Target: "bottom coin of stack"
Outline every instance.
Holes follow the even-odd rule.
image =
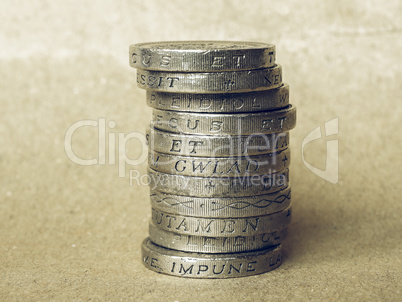
[[[247,252],[229,253],[213,254],[190,252],[184,252],[165,248],[151,242],[150,238],[146,238],[142,244],[143,263],[150,269],[157,272],[181,277],[204,278],[228,278],[248,276],[267,272],[278,267],[282,263],[281,245],[271,247],[255,251]]]

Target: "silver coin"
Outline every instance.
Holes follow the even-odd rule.
[[[274,193],[254,196],[236,197],[227,197],[207,198],[192,196],[184,196],[159,192],[156,190],[150,190],[151,207],[156,210],[163,212],[187,216],[191,216],[207,218],[234,218],[259,216],[272,214],[283,210],[289,207],[291,202],[291,189],[290,186],[282,190]]]
[[[289,131],[295,127],[296,123],[296,107],[290,105],[285,108],[277,110],[252,113],[218,114],[196,113],[181,112],[153,109],[151,126],[157,129],[174,133],[209,135],[254,135],[278,133]]]
[[[204,72],[191,73],[177,72],[152,71],[137,69],[137,84],[140,88],[158,91],[188,93],[212,93],[245,92],[277,88],[282,85],[282,69],[280,65],[276,65],[269,68],[258,69],[245,71]]]
[[[237,70],[245,70],[262,68],[274,65],[275,61],[275,46],[271,44],[252,42],[205,41],[172,41],[168,42],[160,42],[133,44],[129,48],[130,66],[140,69],[153,70],[186,71],[214,71]]]
[[[158,228],[151,222],[149,225],[149,237],[153,243],[167,248],[189,252],[212,253],[230,253],[257,250],[270,247],[276,245],[281,244],[287,235],[287,228],[280,230],[267,233],[258,234],[253,236],[221,237],[223,236],[213,237],[197,236],[178,234],[170,231],[166,231]]]
[[[179,251],[164,248],[155,244],[147,237],[142,244],[142,257],[143,263],[147,268],[156,272],[175,276],[191,278],[230,278],[248,276],[264,273],[272,270],[278,267],[282,262],[281,245],[251,252],[216,254],[195,253]]]
[[[235,236],[251,236],[263,233],[268,233],[285,228],[290,223],[291,217],[291,207],[276,213],[262,216],[253,217],[231,218],[209,218],[195,217],[173,214],[160,211],[152,208],[151,220],[154,225],[161,229],[174,232],[179,234],[203,236],[213,237],[220,236],[232,237]]]
[[[266,134],[236,135],[196,135],[172,133],[156,129],[152,127],[147,129],[146,138],[147,143],[150,149],[161,153],[200,157],[218,157],[241,156],[249,156],[277,152],[288,148],[289,144],[289,132]]]
[[[231,113],[256,112],[279,109],[286,107],[289,103],[289,84],[283,83],[279,88],[266,90],[243,93],[208,94],[198,94],[161,92],[149,90],[146,91],[146,100],[148,105],[156,109],[178,111],[193,112],[216,113]]]
[[[275,173],[288,168],[290,164],[290,150],[289,148],[277,153],[271,153],[262,155],[235,157],[218,157],[214,158],[206,157],[192,157],[166,154],[157,152],[150,150],[148,159],[149,167],[156,171],[173,174],[191,176],[216,177],[241,177],[255,175],[265,175]]]
[[[179,175],[158,172],[148,168],[148,179],[151,190],[157,190],[169,194],[174,194],[186,196],[211,197],[238,197],[255,195],[255,196],[277,192],[289,186],[289,170],[287,169],[276,173],[250,176],[245,175],[237,177],[199,177]]]

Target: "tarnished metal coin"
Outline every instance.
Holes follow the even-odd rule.
[[[147,104],[151,107],[162,110],[208,113],[233,113],[254,112],[267,111],[284,108],[289,104],[289,84],[283,83],[279,88],[266,90],[243,93],[204,94],[159,92],[150,90],[147,90],[146,97]]]
[[[288,168],[290,163],[290,148],[276,153],[270,153],[261,155],[230,157],[195,157],[175,155],[166,154],[153,151],[149,151],[148,163],[150,168],[156,171],[180,175],[192,176],[215,177],[241,177],[255,175],[265,175],[275,173]]]
[[[266,215],[278,212],[285,209],[290,206],[291,198],[291,191],[290,186],[282,190],[274,193],[262,195],[239,197],[227,197],[209,198],[193,196],[184,196],[159,192],[156,190],[151,190],[151,207],[159,211],[181,215],[208,218],[234,218],[258,216]]]
[[[140,69],[152,70],[181,71],[187,72],[192,71],[210,71],[249,70],[274,66],[275,60],[275,45],[256,42],[249,42],[209,41],[169,41],[167,42],[159,42],[132,44],[129,48],[130,66]]]
[[[173,133],[157,129],[151,127],[147,130],[146,137],[146,141],[151,150],[168,154],[201,157],[217,157],[246,156],[257,155],[276,152],[286,149],[289,145],[289,132],[285,132],[268,134],[258,133],[247,135],[200,135],[177,133]]]
[[[277,88],[282,85],[282,68],[279,64],[269,68],[241,71],[202,72],[194,72],[190,73],[178,72],[154,71],[137,69],[137,84],[140,88],[158,91],[182,93],[223,93],[246,92]]]
[[[238,236],[252,236],[258,234],[271,232],[285,228],[291,222],[291,207],[276,213],[262,216],[253,217],[231,218],[209,218],[195,217],[173,214],[153,209],[152,210],[151,220],[154,225],[161,229],[174,232],[179,234],[203,236],[213,237],[220,236],[225,236],[229,237]]]
[[[169,194],[174,194],[186,196],[193,195],[191,196],[218,198],[252,196],[257,196],[277,192],[289,186],[289,170],[287,169],[278,172],[259,175],[240,175],[237,177],[204,177],[188,176],[159,172],[149,168],[148,171],[148,181],[150,189]]]
[[[231,278],[255,275],[267,272],[279,267],[282,262],[281,245],[276,246],[251,252],[216,254],[195,253],[172,250],[153,244],[148,237],[142,242],[142,257],[143,263],[147,268],[156,272],[175,276],[193,278]]]
[[[290,105],[284,108],[272,111],[257,112],[249,113],[220,114],[202,113],[204,114],[153,109],[151,124],[154,128],[168,132],[189,134],[212,135],[249,135],[268,134],[285,132],[294,128],[296,124],[296,107]]]
[[[149,225],[149,237],[153,243],[167,248],[172,249],[190,252],[209,253],[232,253],[257,250],[274,246],[275,245],[281,244],[287,235],[287,228],[280,230],[259,234],[252,236],[237,236],[233,237],[221,236],[214,237],[190,235],[179,234],[171,231],[168,231],[158,228],[151,222]]]

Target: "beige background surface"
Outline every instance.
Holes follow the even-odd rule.
[[[402,70],[401,1],[396,1],[183,1],[82,1],[1,1],[0,68],[0,299],[6,301],[40,300],[69,301],[239,301],[326,300],[395,301],[401,299],[402,266],[401,261],[401,155],[402,139],[400,131]],[[76,165],[66,155],[64,148],[65,133],[72,124],[80,120],[114,120],[117,126],[106,133],[143,132],[150,119],[150,111],[145,104],[145,93],[135,86],[135,71],[128,66],[128,44],[140,42],[183,39],[244,40],[270,42],[277,45],[277,60],[283,67],[285,81],[291,85],[291,102],[298,107],[298,126],[291,134],[292,154],[291,176],[293,189],[294,218],[285,245],[285,260],[280,268],[268,274],[231,280],[188,280],[156,274],[143,268],[140,257],[140,243],[147,235],[147,223],[150,213],[147,186],[129,183],[129,169],[145,174],[147,165],[127,166],[126,178],[119,178],[117,164],[86,166]],[[319,178],[305,167],[301,158],[301,141],[313,129],[335,117],[339,117],[339,181],[335,186]],[[73,138],[74,152],[82,158],[96,158],[98,151],[98,128],[85,127],[77,130]],[[306,146],[305,153],[307,161],[323,169],[325,164],[325,141],[318,141]],[[133,140],[126,145],[131,158],[140,157],[141,143]]]

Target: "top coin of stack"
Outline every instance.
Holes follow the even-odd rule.
[[[143,43],[130,45],[129,49],[130,55],[130,66],[142,70],[168,71],[189,72],[205,72],[228,71],[250,70],[271,67],[275,65],[275,46],[270,44],[251,42],[204,41],[178,41],[176,42],[165,42]]]
[[[149,145],[149,170],[151,193],[152,217],[149,227],[150,237],[144,241],[142,248],[144,264],[151,270],[181,277],[212,278],[240,277],[266,272],[279,266],[281,262],[281,244],[291,217],[291,194],[288,169],[290,161],[289,132],[296,125],[296,108],[289,104],[289,86],[282,82],[282,67],[275,63],[275,45],[251,42],[199,41],[145,43],[131,45],[129,51],[131,67],[137,68],[137,85],[146,90],[146,101],[153,109],[151,126],[147,132],[147,141]]]

